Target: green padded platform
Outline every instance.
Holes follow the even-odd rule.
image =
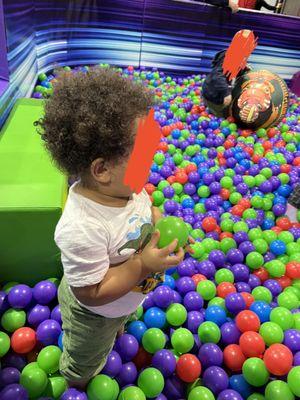
[[[0,282],[15,281],[29,284],[33,284],[40,280],[51,277],[58,277],[62,274],[59,251],[55,244],[53,239],[55,227],[62,211],[67,194],[67,178],[54,166],[44,148],[41,137],[37,134],[33,123],[41,117],[43,110],[42,101],[34,99],[20,99],[16,103],[0,135]]]

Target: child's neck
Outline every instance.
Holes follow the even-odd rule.
[[[100,190],[96,188],[90,188],[82,185],[81,182],[78,182],[74,189],[75,192],[95,202],[105,206],[114,207],[125,207],[130,199],[132,197],[120,197],[109,194],[104,193]]]

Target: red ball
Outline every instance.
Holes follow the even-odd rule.
[[[273,344],[265,351],[264,355],[263,360],[267,368],[271,374],[279,376],[283,376],[287,374],[292,367],[293,361],[293,355],[290,349],[286,346],[282,344]]]
[[[274,279],[279,283],[283,290],[284,289],[287,287],[291,286],[292,282],[290,278],[288,276],[284,275],[284,276],[277,278]]]
[[[138,352],[132,361],[136,366],[138,370],[148,367],[151,363],[152,355],[144,350],[144,348],[140,347],[139,348]]]
[[[179,357],[178,362],[177,360],[176,372],[179,378],[183,381],[187,383],[191,383],[195,381],[200,376],[201,372],[201,364],[197,357],[195,355],[189,354],[183,354],[183,355]]]
[[[249,310],[244,310],[240,312],[237,314],[235,321],[238,328],[241,332],[253,331],[258,332],[258,331],[260,327],[260,321],[257,315],[253,312]]]
[[[14,351],[19,354],[24,354],[28,353],[33,350],[35,346],[37,341],[36,338],[36,332],[32,329],[28,327],[24,327],[17,329],[13,334],[11,338],[11,346]]]
[[[268,279],[269,279],[269,274],[265,267],[260,267],[260,268],[254,271],[253,274],[257,276],[260,279],[262,283]]]
[[[255,301],[254,296],[247,292],[242,292],[240,293],[242,297],[243,297],[246,304],[246,307],[247,309],[250,308],[251,304]]]
[[[300,279],[300,262],[292,261],[286,264],[286,275],[291,279]]]
[[[239,344],[243,353],[247,358],[250,357],[259,357],[264,353],[265,349],[265,343],[262,337],[259,333],[251,331],[247,331],[249,332],[245,332],[240,336],[239,343]]]
[[[243,364],[246,359],[246,358],[242,351],[240,346],[236,344],[231,344],[227,346],[226,346],[223,353],[224,361],[225,365],[232,371],[237,372],[242,370],[242,368]]]
[[[245,211],[243,207],[239,205],[235,205],[231,208],[231,212],[233,215],[241,217],[242,216],[244,211]]]
[[[197,286],[200,281],[207,280],[207,279],[204,275],[200,274],[194,274],[192,277],[193,280],[196,286]]]
[[[146,193],[147,192],[150,196],[156,189],[156,188],[153,184],[149,183],[148,182],[145,186]]]
[[[175,176],[172,175],[168,177],[167,180],[169,183],[170,184],[172,184],[176,182],[176,180]]]
[[[283,173],[287,173],[291,172],[291,165],[287,164],[282,164],[280,167],[281,172]]]
[[[217,226],[217,224],[216,220],[212,217],[205,217],[202,222],[202,228],[207,232],[211,232],[215,230]]]
[[[224,188],[222,188],[220,192],[220,196],[221,196],[223,200],[228,200],[230,196],[230,191],[228,189]]]
[[[219,236],[220,241],[224,239],[225,238],[233,238],[233,234],[230,232],[223,232],[220,234],[220,238]]]
[[[197,171],[197,165],[193,163],[188,164],[185,168],[185,171],[188,175],[190,172]]]
[[[234,285],[232,283],[228,282],[221,282],[217,287],[217,293],[218,297],[225,298],[228,294],[235,293],[236,293],[236,289]]]
[[[172,130],[171,126],[170,125],[166,126],[168,125],[164,126],[161,129],[163,136],[167,137],[168,136],[169,136]]]
[[[188,180],[188,175],[184,172],[179,172],[175,174],[175,178],[176,182],[183,184],[185,184]]]
[[[276,222],[276,225],[283,230],[287,230],[291,229],[292,225],[292,224],[288,217],[280,217],[282,218],[278,218]]]
[[[293,165],[298,166],[300,166],[300,157],[295,157],[295,159],[293,161]]]
[[[167,143],[165,142],[160,142],[158,146],[158,150],[160,150],[164,152],[164,153],[167,152],[169,147]]]
[[[247,199],[243,198],[245,199],[241,199],[238,203],[238,205],[244,208],[244,210],[250,208],[251,206],[251,202]]]

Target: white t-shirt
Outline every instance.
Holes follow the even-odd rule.
[[[125,261],[134,253],[145,246],[151,237],[152,226],[151,201],[144,190],[138,195],[134,194],[125,207],[108,207],[95,202],[79,194],[74,191],[75,184],[70,189],[66,205],[55,232],[55,240],[61,251],[61,257],[64,270],[64,274],[69,286],[78,287],[90,286],[102,281],[110,266]],[[109,318],[124,316],[133,313],[142,302],[147,293],[163,280],[162,274],[154,274],[133,291],[118,299],[108,304],[95,307],[82,305],[93,312]]]

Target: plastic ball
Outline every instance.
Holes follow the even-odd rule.
[[[224,348],[224,363],[228,369],[229,368],[232,371],[237,372],[242,370],[243,363],[245,362],[246,358],[242,351],[241,347],[239,345],[235,344],[230,344]]]
[[[208,280],[202,280],[204,281],[200,281],[197,286],[197,292],[201,295],[204,300],[211,300],[216,294],[216,288],[213,282],[212,282]]]
[[[239,344],[243,353],[246,357],[258,357],[262,355],[264,353],[265,349],[265,343],[263,338],[259,333],[251,331],[247,331],[249,332],[245,332],[240,336],[239,343]]]
[[[236,391],[231,389],[227,389],[223,391],[222,390],[218,396],[217,400],[243,400],[243,399],[240,394]]]
[[[160,329],[156,328],[151,328],[147,330],[143,336],[142,341],[143,346],[147,352],[153,354],[157,351],[162,349],[165,347],[166,339],[164,334]]]
[[[27,390],[21,385],[19,384],[10,384],[3,388],[0,392],[0,396],[1,400],[27,400],[29,399]]]
[[[58,340],[58,338],[61,332],[61,328],[59,323],[58,322],[54,320],[48,319],[39,324],[37,328],[36,334],[37,340],[46,346],[54,344],[56,344]]]
[[[37,304],[28,312],[27,317],[28,323],[33,326],[36,327],[42,322],[50,318],[50,310],[48,306],[44,305]]]
[[[146,396],[145,395],[141,389],[135,386],[129,386],[121,391],[119,396],[118,399],[119,400],[146,400]]]
[[[293,327],[294,325],[294,321],[293,314],[287,309],[283,307],[276,307],[271,311],[270,316],[270,321],[275,323],[280,326],[283,330],[284,331]]]
[[[269,372],[274,375],[279,376],[284,376],[289,372],[292,367],[293,359],[293,355],[289,348],[281,344],[273,344],[265,351],[264,355],[263,360]]]
[[[295,352],[300,351],[300,331],[297,329],[289,329],[284,332],[284,345],[285,345],[293,352]]]
[[[261,359],[256,357],[254,357],[247,359],[244,363],[242,369],[243,375],[248,383],[253,386],[258,387],[262,386],[266,384],[269,378],[269,373],[264,363]]]
[[[221,337],[221,333],[219,328],[218,325],[213,322],[209,321],[206,321],[201,324],[198,329],[198,334],[200,339],[202,343],[209,343],[207,342],[213,343],[217,343],[219,342]]]
[[[122,364],[120,373],[116,376],[116,379],[118,383],[121,387],[123,387],[129,384],[133,384],[136,381],[138,374],[137,368],[133,361]]]
[[[152,366],[157,369],[160,370],[164,377],[168,377],[172,375],[175,371],[176,367],[176,359],[172,352],[168,350],[163,349],[158,351],[153,355],[152,360]]]
[[[170,305],[167,310],[166,313],[166,319],[170,325],[175,326],[180,326],[186,321],[187,317],[187,312],[184,306],[180,304],[176,303]]]
[[[122,334],[117,340],[115,346],[116,350],[119,354],[124,362],[130,361],[134,358],[138,351],[139,347],[138,341],[137,341],[135,337],[129,334]]]
[[[138,342],[141,342],[142,338],[144,334],[147,330],[147,327],[144,322],[140,321],[133,321],[128,325],[127,330],[128,333],[136,338]]]
[[[37,342],[36,337],[36,332],[32,329],[28,327],[23,327],[18,329],[13,333],[13,334],[11,338],[11,346],[12,348],[16,353],[23,354],[29,353],[35,346]]]
[[[153,398],[159,395],[162,391],[164,387],[164,380],[163,376],[159,370],[155,368],[147,368],[141,372],[138,378],[138,385],[142,390],[146,396],[146,397]]]
[[[179,378],[183,381],[189,383],[194,382],[200,376],[201,372],[201,364],[197,357],[191,354],[185,354],[181,356],[180,356],[178,360],[176,368],[176,372]]]
[[[20,372],[17,368],[11,367],[7,367],[0,370],[0,389],[8,385],[16,383],[19,383],[20,376]]]
[[[1,358],[9,351],[10,347],[10,338],[5,332],[1,332],[0,330],[0,356]]]
[[[248,310],[244,310],[239,313],[236,317],[235,321],[238,328],[241,332],[252,331],[258,332],[258,331],[260,327],[260,321],[257,315],[252,311]]]
[[[218,366],[222,366],[223,360],[223,355],[222,351],[219,346],[213,343],[204,343],[200,348],[199,350],[198,357],[204,369],[208,367],[217,365]]]
[[[178,244],[175,250],[185,246],[187,242],[189,234],[188,229],[184,221],[176,217],[171,216],[162,218],[156,223],[155,228],[160,231],[160,238],[158,243],[158,247],[161,248],[168,246],[174,239],[178,239]]]
[[[289,400],[295,400],[294,396],[287,383],[283,381],[278,380],[274,380],[274,381],[268,383],[265,390],[265,399],[268,400],[282,400],[280,399]]]
[[[266,302],[262,301],[256,301],[251,304],[250,309],[252,311],[258,316],[261,322],[261,323],[269,321],[270,314],[271,312],[271,308]]]
[[[165,314],[160,308],[156,307],[152,307],[147,310],[144,315],[144,323],[146,324],[147,328],[155,327],[156,328],[163,328],[166,322],[166,316]]]
[[[197,400],[201,399],[206,400],[215,400],[215,398],[212,392],[207,388],[203,386],[197,386],[191,390],[188,396],[188,400]]]
[[[194,338],[191,332],[185,328],[178,328],[173,334],[171,338],[171,342],[173,347],[177,352],[182,353],[186,353],[190,351],[193,348],[194,344]]]
[[[20,309],[27,307],[30,303],[32,299],[32,291],[30,287],[26,285],[22,284],[13,287],[8,294],[8,301],[12,307]]]
[[[288,375],[287,380],[288,385],[292,392],[295,396],[300,397],[300,389],[299,385],[300,373],[300,368],[298,365],[297,367],[293,367],[290,371]]]
[[[225,305],[228,311],[233,314],[237,314],[238,313],[246,308],[246,304],[244,299],[242,295],[239,293],[229,293],[225,298]]]
[[[87,392],[89,400],[116,400],[118,396],[119,391],[119,387],[117,382],[104,374],[101,374],[94,377],[89,383],[87,388]]]
[[[20,384],[26,389],[29,395],[29,397],[37,397],[41,395],[46,388],[48,381],[46,373],[40,368],[37,366],[31,366],[29,363],[23,370],[21,374],[20,380]]]
[[[219,394],[223,390],[227,389],[229,382],[228,377],[225,371],[221,368],[216,366],[213,366],[208,368],[204,371],[203,378],[203,384],[208,388],[215,394]]]
[[[229,344],[238,343],[241,333],[238,328],[237,328],[235,323],[231,322],[227,322],[221,326],[221,335],[222,343],[226,345]]]
[[[226,322],[227,316],[225,311],[222,307],[216,306],[210,306],[206,309],[205,314],[205,320],[213,322],[219,326]]]
[[[26,317],[26,313],[22,310],[15,310],[11,308],[4,312],[1,319],[1,324],[4,329],[9,332],[13,332],[19,328],[23,327],[25,325]]]
[[[170,287],[164,285],[157,287],[154,291],[153,295],[153,299],[156,306],[162,308],[167,308],[172,302],[172,291]]]
[[[45,305],[49,303],[55,298],[57,293],[57,289],[56,285],[52,282],[48,280],[46,280],[38,283],[34,286],[33,291],[33,296],[35,300],[38,304]]]
[[[267,346],[269,346],[276,343],[280,343],[284,340],[284,335],[283,331],[281,327],[275,323],[271,322],[266,322],[261,325],[259,332],[262,337],[264,340]]]

